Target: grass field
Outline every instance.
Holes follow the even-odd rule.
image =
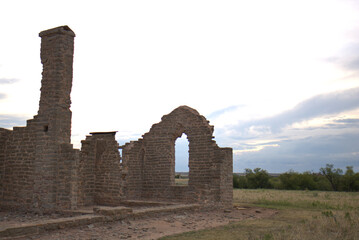
[[[176,185],[184,186],[188,185],[188,180],[190,179],[186,178],[181,178],[177,179],[176,177],[175,182]]]
[[[262,239],[266,240],[275,239],[311,239],[315,240],[348,239],[359,239],[359,192],[331,192],[309,191],[266,190],[234,190],[234,206],[256,206],[279,209],[279,213],[270,219],[265,219],[247,220],[212,229],[186,233],[178,235],[162,238],[164,240],[195,239],[253,239]]]

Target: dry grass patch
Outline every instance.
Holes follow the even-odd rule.
[[[188,185],[188,180],[190,179],[186,178],[176,178],[175,180],[175,184],[180,186],[184,186]]]
[[[334,211],[328,210],[330,211],[323,211],[318,217],[315,213],[310,220],[305,219],[299,224],[291,227],[285,231],[277,232],[270,231],[271,239],[291,239],[295,240],[304,239],[311,239],[315,240],[324,239],[328,240],[347,239],[356,240],[354,239],[359,239],[359,232],[357,227],[359,226],[359,211],[352,212]]]
[[[274,239],[297,240],[301,239],[322,240],[346,239],[351,240],[359,239],[359,193],[335,192],[305,191],[267,190],[234,190],[234,204],[238,206],[250,205],[280,209],[279,214],[269,219],[251,219],[208,230],[187,233],[169,237],[163,239],[169,240],[190,239],[226,239],[230,240],[235,239],[260,239],[269,240]]]
[[[299,191],[277,190],[267,190],[261,189],[259,190],[234,190],[234,204],[247,204],[261,206],[280,208],[280,209],[287,208],[311,209],[348,210],[359,210],[359,192],[334,192],[312,191]]]

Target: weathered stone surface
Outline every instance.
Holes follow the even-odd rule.
[[[133,212],[132,208],[125,207],[121,206],[117,207],[106,207],[100,206],[102,207],[96,207],[93,209],[96,214],[98,214],[108,216],[123,216],[123,217],[127,216],[131,213]]]
[[[132,219],[137,219],[145,217],[163,215],[177,213],[185,211],[189,211],[193,212],[199,210],[201,206],[198,204],[187,204],[185,205],[174,205],[157,207],[153,207],[142,209],[132,210],[134,209],[123,207],[104,207],[102,206],[94,208],[94,214],[90,213],[85,215],[52,219],[41,220],[34,222],[15,225],[14,224],[4,225],[0,227],[0,239],[13,239],[19,237],[31,236],[54,230],[77,227],[87,225],[92,228],[94,223],[117,221],[125,218]]]
[[[163,117],[161,122],[153,125],[149,132],[143,135],[142,139],[128,143],[123,146],[123,160],[120,155],[115,137],[116,132],[93,132],[82,141],[81,151],[73,148],[70,141],[71,133],[71,106],[72,71],[75,34],[67,25],[41,32],[41,61],[43,65],[41,93],[38,114],[28,121],[26,127],[15,127],[11,130],[0,128],[0,208],[10,209],[12,208],[42,212],[74,209],[84,206],[102,205],[107,206],[117,206],[128,203],[132,200],[152,201],[150,205],[159,200],[186,203],[199,203],[203,205],[214,205],[225,208],[232,206],[232,148],[219,148],[213,138],[213,128],[206,119],[195,110],[186,106],[179,107]],[[189,186],[175,186],[175,140],[184,133],[188,136],[189,144]],[[134,201],[131,204],[139,204]]]
[[[79,186],[78,193],[78,201],[80,205],[101,205],[114,206],[119,205],[121,200],[123,199],[122,192],[122,173],[120,163],[121,160],[118,149],[118,144],[115,138],[115,132],[104,132],[100,133],[91,133],[92,135],[86,137],[86,140],[82,141],[82,146],[80,162],[78,170],[79,177],[78,186]]]
[[[74,34],[67,25],[39,33],[42,38],[41,45],[41,61],[43,65],[41,95],[38,114],[32,119],[27,121],[27,127],[14,127],[12,131],[6,133],[6,139],[2,138],[2,146],[0,150],[0,160],[4,170],[1,175],[2,186],[0,203],[1,207],[47,211],[65,208],[72,208],[76,206],[75,194],[76,182],[76,174],[73,170],[78,162],[78,151],[73,149],[70,143],[71,129],[70,95],[72,83],[72,67]]]
[[[232,149],[228,148],[219,148],[213,138],[213,128],[206,119],[195,110],[187,106],[180,106],[169,114],[162,117],[162,121],[158,124],[154,124],[149,132],[143,135],[143,138],[135,142],[131,142],[123,146],[123,163],[124,167],[127,171],[124,195],[129,198],[152,199],[158,199],[187,202],[187,203],[196,202],[204,204],[214,204],[224,207],[228,207],[232,205]],[[186,134],[189,142],[189,179],[188,186],[175,186],[175,176],[175,142],[177,138],[181,137],[184,132]]]

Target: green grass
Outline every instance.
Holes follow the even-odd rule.
[[[273,217],[268,219],[250,219],[211,229],[185,233],[168,237],[162,238],[164,240],[205,239],[226,239],[230,240],[235,239],[262,239],[266,240],[275,239],[310,239],[317,240],[326,239],[330,240],[339,239],[359,239],[359,193],[337,192],[303,191],[271,190],[234,190],[234,205],[239,206],[258,206],[278,209],[279,213]]]

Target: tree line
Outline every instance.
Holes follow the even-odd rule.
[[[291,170],[276,177],[270,176],[266,170],[260,168],[250,169],[245,169],[245,173],[242,177],[233,173],[233,188],[252,189],[262,188],[269,189],[303,190],[341,191],[359,191],[359,172],[355,173],[352,166],[347,166],[344,174],[342,169],[337,168],[335,169],[333,164],[327,164],[325,168],[320,168],[318,173],[309,172],[299,173]]]

